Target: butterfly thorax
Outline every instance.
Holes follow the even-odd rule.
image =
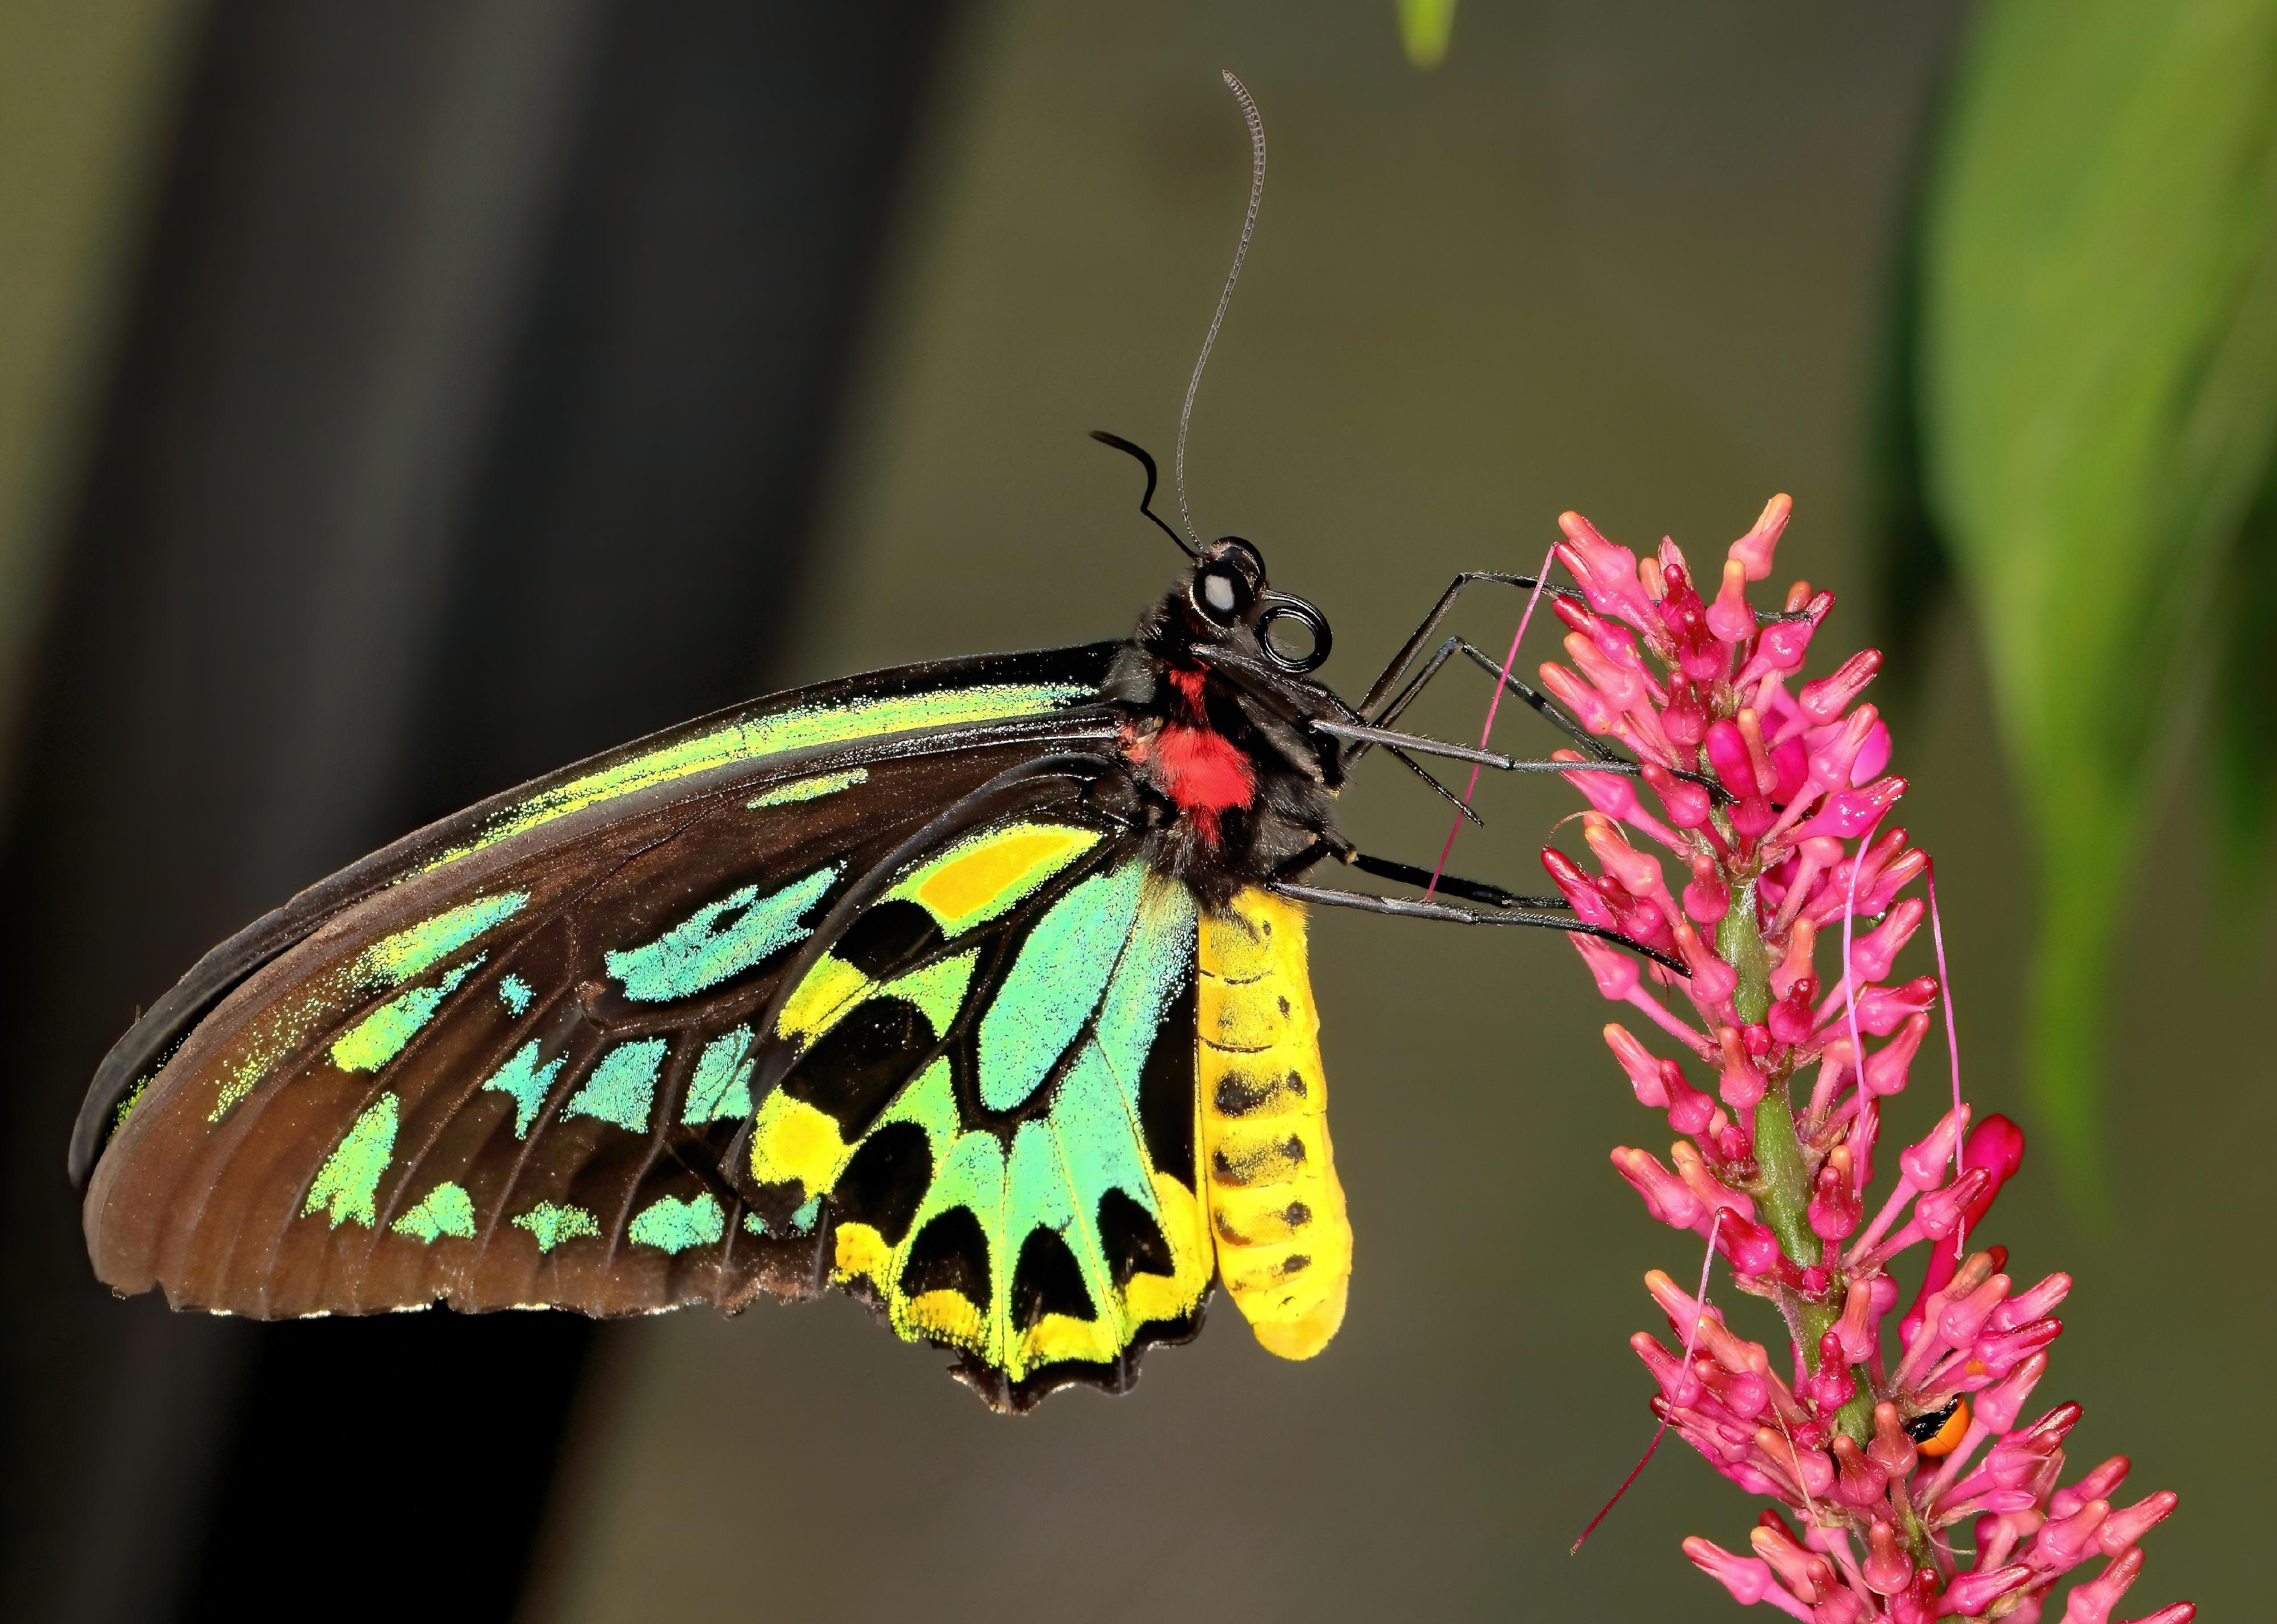
[[[1111,669],[1105,688],[1108,698],[1124,711],[1121,747],[1147,828],[1146,856],[1154,867],[1192,886],[1207,907],[1222,908],[1241,888],[1290,874],[1335,847],[1331,801],[1341,774],[1336,757],[1302,730],[1301,720],[1324,709],[1322,690],[1271,669],[1252,625],[1215,626],[1194,610],[1189,591],[1176,589],[1150,607]]]

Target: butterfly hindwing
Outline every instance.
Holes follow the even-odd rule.
[[[1121,1385],[1143,1346],[1190,1335],[1213,1272],[1214,1255],[1196,1192],[1193,1147],[1195,901],[1182,884],[1152,873],[1129,842],[1078,824],[1024,817],[976,831],[900,874],[857,928],[813,962],[782,1006],[771,1036],[789,1064],[758,1109],[742,1163],[759,1222],[773,1231],[820,1216],[828,1224],[831,1277],[876,1302],[900,1335],[960,1349],[967,1376],[999,1403],[1021,1407],[1073,1376]]]

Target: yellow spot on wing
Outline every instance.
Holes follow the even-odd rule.
[[[820,1035],[842,1012],[874,985],[856,965],[826,953],[817,961],[781,1012],[775,1027],[779,1035],[811,1040]]]
[[[861,1222],[848,1222],[835,1229],[835,1276],[842,1281],[858,1276],[865,1277],[882,1285],[889,1272],[894,1252],[875,1227]]]
[[[960,1346],[979,1349],[986,1341],[981,1309],[959,1292],[937,1288],[922,1293],[909,1301],[902,1314],[905,1327],[897,1327],[907,1338],[931,1338]]]
[[[1099,831],[1058,825],[1015,824],[981,835],[933,860],[888,893],[885,900],[914,900],[932,912],[946,934],[953,935],[1002,911],[1034,886],[1099,842],[1102,836]]]
[[[798,1182],[809,1197],[826,1192],[835,1181],[851,1151],[833,1118],[810,1104],[777,1091],[762,1108],[753,1134],[750,1155],[752,1178],[762,1183]]]

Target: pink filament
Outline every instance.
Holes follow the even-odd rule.
[[[1957,1027],[1937,897],[1934,859],[1929,860],[1926,868],[1927,896],[1951,1065],[1953,1119],[1956,1125],[1953,1155],[1955,1178],[1962,1173],[1963,1144],[1960,1130],[1962,1094],[1957,1043]],[[1955,1229],[1955,1259],[1964,1257],[1968,1223],[1964,1210]]]
[[[1681,1368],[1689,1372],[1696,1346],[1699,1323],[1707,1308],[1706,1293],[1712,1269],[1717,1235],[1725,1207],[1718,1202],[1712,1216],[1695,1301],[1698,1308],[1686,1341]],[[1665,1434],[1670,1423],[1664,1418],[1658,1424],[1649,1445],[1634,1468],[1569,1548],[1569,1555],[1575,1554],[1642,1473]]]
[[[1481,751],[1487,750],[1500,700],[1506,689],[1521,643],[1555,558],[1556,543],[1546,554],[1515,633],[1488,706],[1478,747]],[[1437,881],[1443,874],[1463,821],[1459,813],[1455,819],[1426,888],[1426,899],[1435,893]],[[1466,809],[1470,806],[1483,764],[1474,763],[1461,804]]]

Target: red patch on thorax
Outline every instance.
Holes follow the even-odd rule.
[[[1202,671],[1170,668],[1164,675],[1185,703],[1177,708],[1186,714],[1167,717],[1152,737],[1131,737],[1125,745],[1127,757],[1145,768],[1151,782],[1187,816],[1207,843],[1216,844],[1221,815],[1225,810],[1248,807],[1255,797],[1255,773],[1247,757],[1234,743],[1208,725],[1203,698],[1207,676]]]

